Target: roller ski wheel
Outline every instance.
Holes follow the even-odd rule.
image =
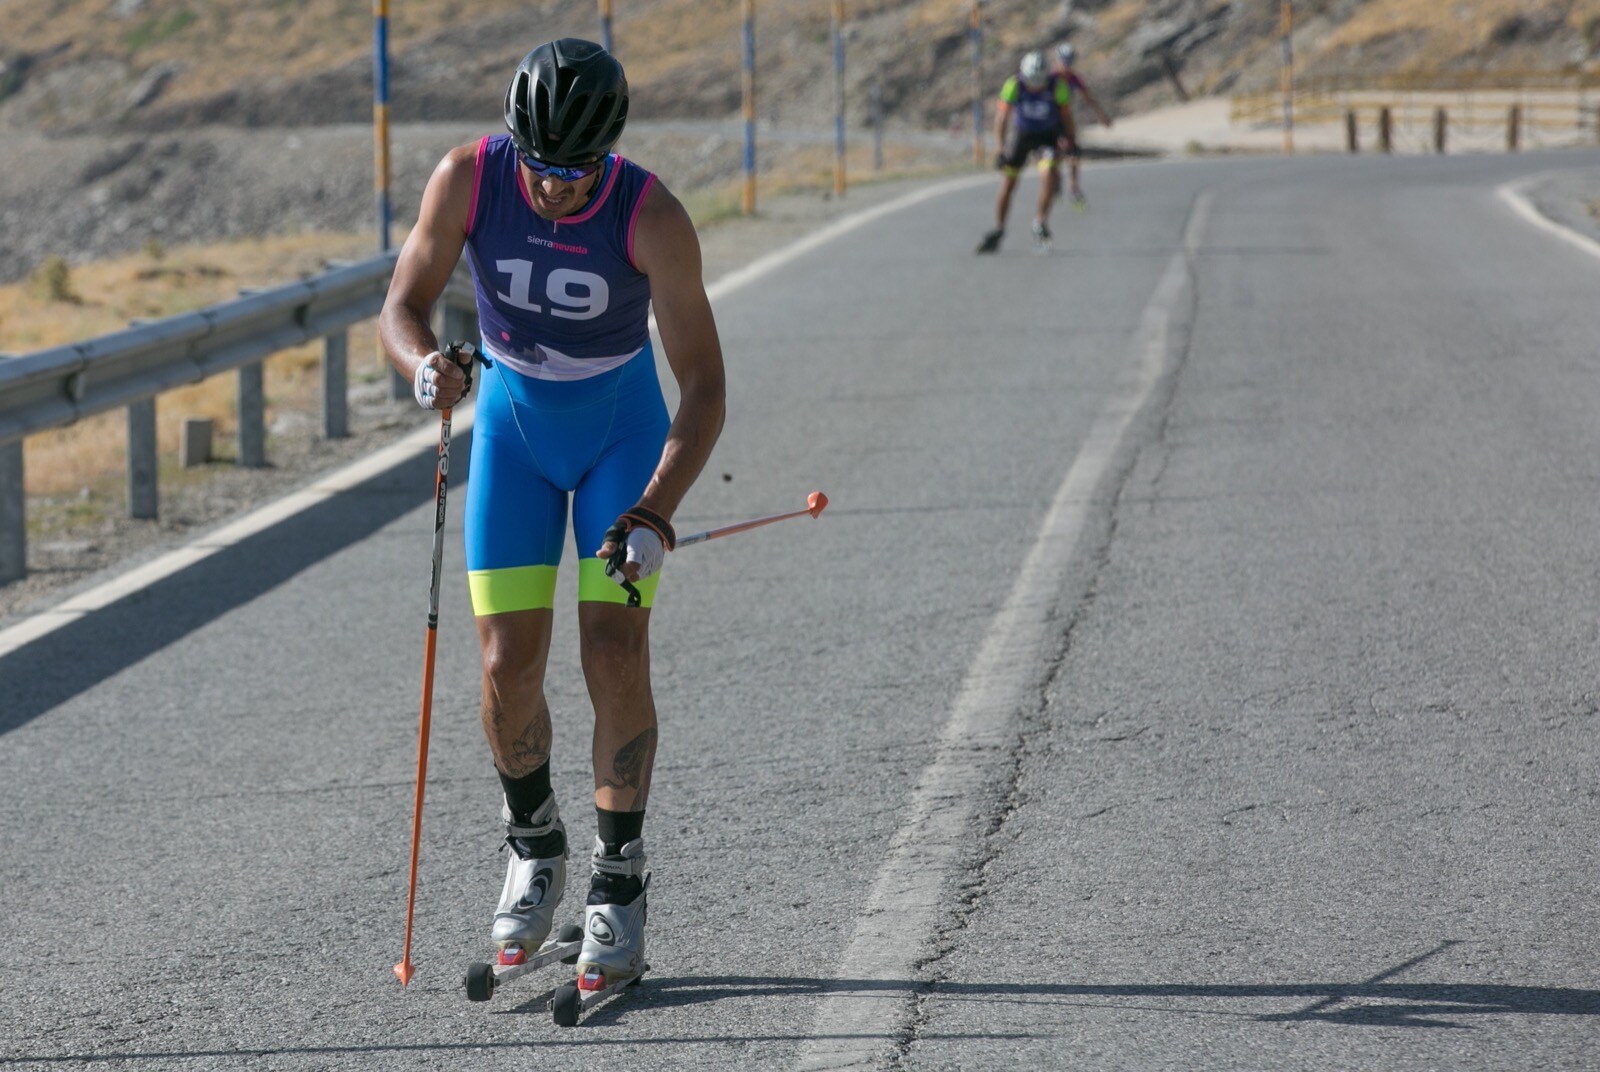
[[[569,1027],[576,1026],[582,1015],[626,990],[639,985],[649,966],[645,965],[639,973],[608,980],[599,970],[592,969],[581,974],[574,983],[564,984],[556,989],[551,1002],[552,1019],[556,1026]]]
[[[491,1000],[498,986],[554,963],[575,964],[583,941],[583,929],[574,923],[562,926],[554,938],[547,941],[531,956],[514,943],[505,943],[498,952],[495,964],[479,962],[469,965],[464,982],[469,1001],[484,1002]]]

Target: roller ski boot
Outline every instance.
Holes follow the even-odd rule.
[[[550,939],[554,914],[563,896],[566,882],[566,847],[564,826],[558,816],[554,794],[524,823],[516,820],[506,805],[502,811],[510,853],[504,885],[490,931],[496,950],[495,962],[470,964],[465,982],[469,1000],[489,1001],[498,985],[555,962],[575,963],[582,939],[582,930],[573,924],[562,927],[554,939]]]
[[[1088,208],[1087,200],[1081,188],[1075,186],[1070,193],[1070,200],[1074,210],[1080,212],[1085,212]]]
[[[1053,247],[1053,236],[1047,224],[1043,221],[1035,220],[1032,226],[1032,231],[1036,252],[1047,255]]]
[[[997,252],[1000,246],[1004,233],[1003,229],[994,229],[985,234],[975,252],[979,254],[991,254]]]
[[[574,1026],[582,1014],[639,981],[650,966],[644,961],[648,887],[650,880],[642,839],[631,840],[616,854],[606,854],[604,843],[597,838],[591,861],[593,872],[585,912],[585,921],[576,982],[558,988],[552,1000],[553,1021],[560,1026]]]

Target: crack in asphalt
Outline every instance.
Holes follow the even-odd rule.
[[[1188,364],[1199,303],[1196,251],[1188,233],[1206,193],[1202,191],[1191,204],[1180,233],[1180,251],[1183,256],[1187,302],[1182,303],[1182,316],[1170,318],[1163,329],[1166,360],[1150,399],[1154,427],[1148,443],[1134,446],[1113,471],[1110,499],[1093,549],[1088,556],[1088,574],[1080,595],[1058,627],[1052,655],[1028,692],[1034,701],[1019,714],[1021,724],[1009,752],[1003,790],[981,836],[979,850],[959,888],[957,902],[935,934],[933,951],[913,964],[922,979],[913,989],[914,1010],[892,1051],[890,1068],[907,1069],[911,1050],[932,1020],[931,1000],[951,974],[942,965],[983,904],[992,887],[994,865],[1014,840],[1010,823],[1026,802],[1025,781],[1027,760],[1040,751],[1038,744],[1058,724],[1052,716],[1051,693],[1072,653],[1074,634],[1096,605],[1104,572],[1110,563],[1129,484],[1147,450],[1159,451],[1156,471],[1149,482],[1152,491],[1165,473],[1168,451],[1167,435],[1182,373]],[[1149,727],[1142,727],[1116,740],[1137,738]]]

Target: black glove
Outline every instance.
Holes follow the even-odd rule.
[[[997,170],[1004,170],[1007,166],[1006,156],[1004,152],[997,152],[995,159],[995,166]]]
[[[472,342],[460,341],[452,343],[442,351],[443,355],[457,364],[463,371],[465,375],[465,383],[463,389],[463,395],[471,389],[472,383],[472,375],[476,359],[478,355],[476,348]]]

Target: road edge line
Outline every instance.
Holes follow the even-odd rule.
[[[1517,214],[1533,225],[1554,235],[1586,253],[1600,260],[1600,241],[1556,221],[1541,211],[1524,193],[1525,189],[1568,170],[1592,170],[1588,169],[1563,169],[1545,172],[1506,182],[1496,188],[1495,194]]]

